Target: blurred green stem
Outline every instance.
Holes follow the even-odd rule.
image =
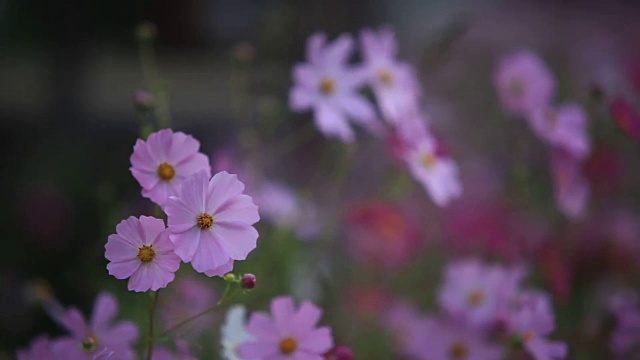
[[[155,313],[157,305],[157,298],[160,290],[153,292],[153,291],[149,293],[150,298],[149,317],[149,332],[147,350],[146,356],[146,360],[151,360],[152,358],[153,348],[155,343],[154,330],[154,321]]]

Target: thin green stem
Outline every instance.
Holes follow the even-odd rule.
[[[146,356],[146,360],[151,360],[154,346],[156,339],[154,335],[154,320],[157,303],[157,298],[160,291],[150,292],[150,301],[151,303],[149,309],[149,332],[147,350]]]

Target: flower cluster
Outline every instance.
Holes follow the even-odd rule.
[[[508,267],[487,264],[474,259],[466,259],[449,264],[444,275],[444,282],[438,290],[438,302],[442,310],[438,315],[424,315],[407,303],[399,302],[388,311],[386,319],[387,326],[394,332],[398,347],[403,354],[420,359],[454,360],[459,359],[497,360],[503,358],[512,358],[519,353],[526,352],[534,360],[561,359],[567,355],[567,349],[565,343],[548,340],[548,337],[554,328],[554,316],[549,297],[543,292],[522,287],[525,271],[520,267]]]
[[[347,142],[354,141],[355,136],[348,120],[361,124],[375,133],[386,131],[397,143],[398,154],[413,176],[425,189],[438,206],[444,206],[462,193],[462,187],[458,178],[458,166],[447,153],[442,151],[442,146],[427,126],[425,113],[420,107],[421,91],[415,70],[408,64],[397,59],[398,46],[393,31],[387,27],[376,30],[366,29],[361,32],[360,40],[364,63],[359,65],[348,64],[354,48],[354,41],[350,35],[344,34],[329,44],[323,33],[314,34],[307,40],[306,63],[297,64],[293,70],[294,85],[289,96],[290,108],[295,111],[313,110],[315,123],[319,130],[329,137],[336,137]],[[389,128],[383,128],[379,121],[374,105],[357,92],[366,84],[372,89],[379,107],[379,111]]]
[[[519,50],[504,57],[500,62],[494,75],[495,87],[504,108],[512,115],[525,118],[533,132],[551,148],[551,171],[553,178],[556,202],[561,212],[572,218],[578,218],[583,215],[589,195],[589,185],[581,169],[582,164],[592,150],[588,134],[586,113],[579,104],[572,102],[557,105],[553,103],[557,90],[557,81],[542,59],[530,50]]]

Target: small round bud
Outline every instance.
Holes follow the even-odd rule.
[[[255,286],[257,281],[256,276],[250,273],[246,273],[248,274],[244,274],[241,280],[241,286],[246,289],[253,289]]]
[[[157,32],[157,28],[155,24],[148,21],[146,21],[139,24],[136,29],[136,35],[139,41],[152,41],[156,38]]]
[[[345,346],[337,346],[324,355],[327,360],[352,360],[356,357],[355,356],[353,352],[349,347]]]
[[[147,111],[152,108],[153,104],[153,96],[149,92],[139,89],[134,92],[133,98],[135,107],[139,111]]]
[[[223,279],[228,282],[236,282],[237,280],[235,274],[231,273],[228,273],[224,275]]]

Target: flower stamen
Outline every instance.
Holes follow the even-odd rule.
[[[281,340],[279,344],[279,348],[282,354],[287,355],[292,353],[296,350],[298,345],[296,339],[295,339],[291,337],[286,337]]]
[[[329,95],[335,91],[336,85],[335,81],[330,77],[326,76],[321,79],[319,87],[321,92],[325,94],[325,95]]]
[[[383,68],[379,69],[377,74],[380,81],[385,85],[389,86],[393,84],[394,80],[394,76],[392,72],[388,69],[386,68]]]
[[[478,306],[484,302],[484,300],[485,296],[483,291],[479,289],[474,289],[468,294],[467,301],[469,305],[474,306]]]
[[[432,168],[435,164],[436,162],[436,157],[430,152],[427,152],[423,153],[420,159],[423,166],[428,169]]]
[[[468,348],[465,343],[459,341],[451,344],[449,348],[449,356],[453,359],[464,359],[468,354]]]
[[[212,215],[208,213],[204,212],[206,213],[201,213],[197,218],[197,224],[201,229],[206,230],[210,228],[213,224],[214,223],[214,219]]]
[[[155,250],[153,249],[153,245],[142,245],[139,249],[137,257],[144,263],[147,263],[152,261],[155,257]]]
[[[176,172],[174,166],[166,162],[163,162],[158,165],[157,170],[157,174],[160,179],[164,181],[169,181],[173,179],[175,175]]]
[[[95,334],[91,333],[90,332],[87,336],[82,339],[82,349],[86,351],[90,352],[96,349],[98,345],[98,338]]]

